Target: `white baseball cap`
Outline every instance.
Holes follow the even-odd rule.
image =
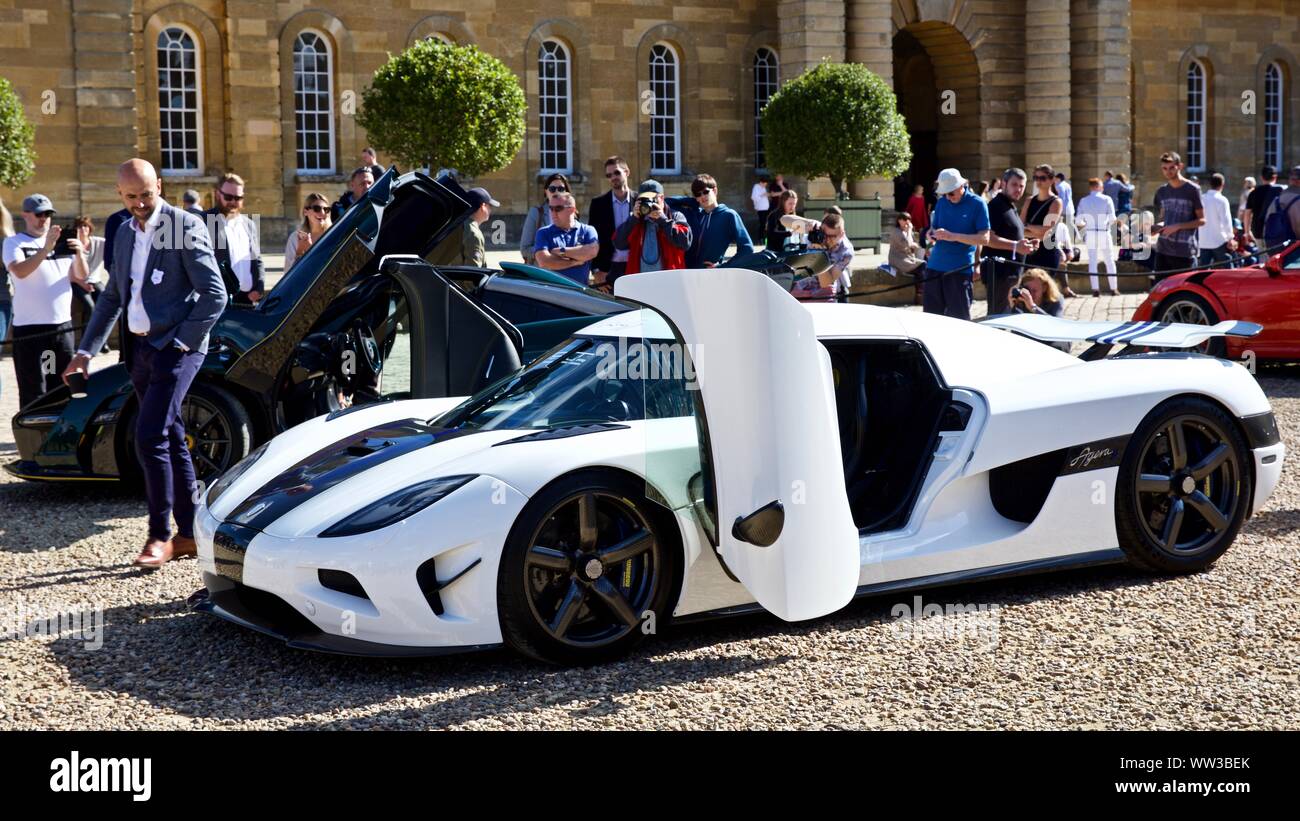
[[[956,168],[945,168],[940,173],[936,185],[936,193],[939,195],[945,195],[969,183]]]

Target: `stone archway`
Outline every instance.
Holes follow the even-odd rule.
[[[909,170],[894,180],[895,208],[901,210],[915,185],[924,185],[932,198],[932,185],[940,169],[954,166],[972,181],[982,176],[980,114],[980,77],[974,49],[961,31],[948,23],[927,20],[908,24],[896,32],[893,39],[893,66],[894,88],[912,140],[913,160]]]

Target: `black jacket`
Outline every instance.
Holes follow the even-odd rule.
[[[214,208],[203,212],[205,222],[209,229],[215,257],[228,293],[237,301],[243,303],[248,303],[247,292],[240,289],[237,275],[233,271],[228,244],[225,236],[224,221],[217,218],[219,210]],[[260,252],[260,239],[256,222],[250,219],[251,260],[250,269],[253,284],[250,290],[265,294],[264,265]]]
[[[599,247],[597,255],[592,262],[593,270],[609,271],[615,249],[613,242],[616,226],[614,222],[613,195],[612,190],[591,200],[587,223],[596,230],[599,240]],[[635,204],[636,194],[629,190],[629,216],[631,207]]]

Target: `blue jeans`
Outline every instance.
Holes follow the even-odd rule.
[[[0,353],[8,348],[12,354],[11,346],[4,346],[12,320],[12,303],[7,301],[0,301]]]
[[[172,343],[160,351],[140,336],[132,340],[130,375],[139,407],[135,437],[136,452],[145,478],[150,538],[165,540],[171,538],[170,520],[174,512],[180,536],[192,537],[196,507],[193,497],[195,474],[185,438],[185,428],[180,414],[182,401],[204,360],[204,355],[195,351],[183,352]]]

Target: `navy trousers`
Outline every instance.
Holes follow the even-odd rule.
[[[179,535],[192,537],[196,506],[193,496],[196,483],[180,411],[182,402],[204,359],[204,355],[194,351],[183,352],[172,343],[160,351],[142,338],[132,338],[130,375],[139,409],[135,434],[135,445],[144,476],[148,506],[149,534],[151,539],[168,539],[172,536],[170,521],[174,513]]]
[[[923,305],[924,312],[939,314],[961,319],[969,320],[972,300],[972,280],[973,268],[968,268],[951,272],[926,280],[924,284]],[[934,275],[927,267],[926,272],[927,278]]]

